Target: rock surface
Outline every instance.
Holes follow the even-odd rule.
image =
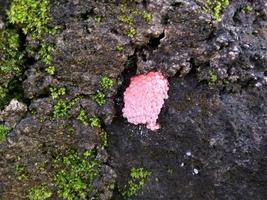
[[[0,112],[0,121],[5,122],[6,126],[14,128],[18,122],[22,119],[27,111],[27,106],[24,104],[15,99],[12,99],[8,106],[6,106],[4,110]]]
[[[153,172],[142,189],[131,199],[146,200],[165,199],[169,200],[190,199],[204,200],[208,199],[231,200],[246,199],[265,200],[267,196],[267,134],[267,92],[266,88],[267,80],[267,21],[266,4],[264,0],[252,1],[231,1],[229,6],[221,11],[221,23],[214,19],[204,0],[176,0],[134,1],[50,0],[50,26],[60,26],[57,36],[45,36],[41,39],[54,47],[52,56],[56,74],[52,76],[47,73],[37,51],[29,53],[22,78],[24,95],[28,108],[13,118],[12,127],[6,141],[0,145],[0,196],[2,200],[25,199],[29,190],[34,186],[46,183],[53,194],[52,199],[59,199],[53,180],[56,170],[54,162],[57,156],[74,149],[81,154],[87,151],[93,151],[101,164],[101,168],[93,186],[103,200],[123,198],[120,192],[129,179],[129,172],[132,167],[143,167]],[[160,114],[159,121],[162,127],[158,134],[154,134],[143,126],[132,125],[122,118],[123,93],[129,84],[129,77],[153,70],[161,71],[170,81],[169,97]],[[90,97],[102,88],[99,82],[105,74],[114,81],[113,88],[105,91],[106,105],[98,106]],[[60,98],[67,106],[67,115],[62,118],[55,118],[55,107],[60,101],[51,96],[50,88],[60,88],[65,87],[66,91]],[[102,129],[84,125],[79,118],[82,109],[88,117],[100,116]],[[38,44],[30,35],[22,37],[26,47],[38,48]],[[109,148],[104,150],[101,145],[101,135],[104,129],[108,132]],[[6,23],[1,10],[7,9],[8,1],[0,1],[0,20]],[[9,123],[9,118],[2,119],[3,123]],[[87,199],[92,198],[88,193]]]

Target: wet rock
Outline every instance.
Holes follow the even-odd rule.
[[[263,26],[266,26],[266,14],[259,14],[266,8],[266,4],[261,1],[250,3],[241,2],[232,2],[228,9],[225,12],[225,14],[215,33],[215,37],[212,41],[209,56],[212,59],[208,60],[210,68],[204,65],[199,68],[199,80],[209,80],[209,78],[205,78],[204,73],[208,74],[212,70],[218,77],[218,84],[229,89],[236,91],[241,89],[236,85],[250,85],[255,87],[256,82],[263,82],[263,78],[261,74],[266,70],[266,49],[267,44],[266,41],[267,34],[261,31],[261,34],[256,30]],[[250,7],[251,11],[249,12],[245,11],[245,7]],[[233,89],[238,88],[240,89]]]
[[[169,98],[166,102],[159,119],[162,126],[155,134],[144,127],[131,125],[121,118],[117,118],[107,129],[110,136],[109,151],[110,163],[118,175],[118,181],[119,187],[123,187],[125,183],[125,178],[132,167],[141,166],[152,172],[151,176],[140,193],[133,199],[175,199],[179,198],[184,199],[254,199],[263,200],[266,195],[266,170],[267,162],[265,158],[266,150],[266,122],[265,117],[267,112],[266,99],[267,90],[250,89],[240,94],[222,94],[205,86],[198,84],[194,76],[187,76],[183,81],[177,77],[170,79],[170,85]],[[120,200],[120,195],[115,197]]]
[[[103,179],[100,180],[95,182],[96,187],[99,188],[100,193],[99,198],[101,200],[107,200],[112,198],[113,194],[113,190],[115,186],[115,181],[117,176],[112,168],[106,165],[104,165],[101,170],[101,174],[103,174]]]
[[[180,1],[176,3],[173,1],[157,1],[149,3],[148,7],[154,13],[160,13],[160,23],[159,23],[163,30],[159,37],[152,37],[147,45],[141,50],[138,62],[138,71],[141,72],[145,71],[145,72],[156,69],[161,71],[168,76],[174,76],[179,71],[181,71],[180,75],[184,76],[190,72],[192,65],[190,61],[193,57],[197,57],[203,53],[201,47],[203,45],[203,41],[209,37],[213,30],[210,19],[203,11],[203,8],[192,1],[189,2],[185,1]]]
[[[43,95],[47,95],[49,92],[49,87],[50,87],[55,84],[52,83],[55,82],[51,76],[48,76],[43,73],[45,72],[40,71],[40,69],[33,67],[26,73],[28,73],[27,78],[23,83],[24,90],[25,92],[25,96],[30,99],[32,99]]]
[[[92,150],[102,166],[99,176],[94,182],[94,188],[99,194],[99,199],[122,199],[116,188],[113,196],[115,181],[120,189],[128,180],[128,173],[132,167],[145,167],[151,171],[152,175],[134,199],[226,199],[266,199],[266,133],[266,68],[267,64],[266,23],[266,4],[264,0],[254,1],[233,1],[222,12],[222,22],[215,22],[205,7],[205,1],[195,0],[117,1],[60,0],[51,2],[49,25],[59,27],[58,34],[52,37],[43,34],[42,40],[53,47],[52,57],[56,72],[53,76],[48,75],[38,53],[40,43],[29,36],[21,36],[23,47],[28,46],[25,65],[26,73],[22,76],[25,96],[29,101],[29,112],[25,116],[26,111],[2,116],[15,127],[8,135],[7,142],[2,145],[0,151],[0,195],[3,200],[18,199],[24,198],[32,187],[45,183],[53,190],[53,199],[57,199],[57,193],[52,180],[56,172],[54,164],[57,157],[63,155],[71,149],[77,150],[80,154]],[[129,125],[121,116],[123,89],[127,87],[127,80],[133,75],[147,72],[152,70],[160,71],[171,80],[169,98],[159,117],[162,128],[155,135],[142,126]],[[109,151],[100,148],[100,129],[84,125],[78,118],[81,109],[85,110],[87,119],[94,116],[101,117],[102,127],[108,130],[109,140]],[[106,104],[102,106],[96,105],[91,96],[98,90],[104,91],[106,98]],[[103,90],[100,84],[100,80],[106,74],[115,82],[111,90]],[[51,98],[50,87],[55,88],[64,87],[67,93],[56,99]],[[59,101],[63,101],[63,117],[55,117],[54,112]],[[8,1],[0,1],[0,20],[6,23],[2,10],[6,8]],[[23,166],[26,178],[19,181],[16,166]],[[148,16],[144,20],[144,10]],[[0,82],[6,82],[3,76]],[[252,9],[244,9],[249,5]],[[127,16],[132,19],[127,22]],[[29,51],[32,47],[35,51]]]

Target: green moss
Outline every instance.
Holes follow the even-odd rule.
[[[86,113],[86,111],[82,108],[80,111],[80,112],[77,118],[80,122],[86,126],[88,126],[90,124],[91,127],[94,128],[101,128],[101,120],[97,117],[93,117],[89,118]]]
[[[89,120],[90,124],[92,128],[101,128],[101,120],[97,117],[91,117]]]
[[[41,58],[42,61],[46,67],[46,71],[51,75],[54,75],[55,73],[55,68],[52,64],[52,58],[51,54],[53,51],[54,50],[53,47],[48,45],[44,43],[43,44],[42,42],[41,47],[39,51],[39,54]]]
[[[1,54],[0,61],[0,73],[1,75],[6,74],[16,74],[20,73],[20,66],[22,63],[23,53],[20,52],[20,44],[19,35],[13,30],[2,30],[4,31],[0,31],[0,56]]]
[[[68,102],[61,100],[60,99],[54,107],[53,112],[54,119],[55,118],[63,118],[67,117],[71,108],[71,106]]]
[[[210,84],[214,84],[217,83],[218,79],[217,73],[216,75],[213,71],[209,70],[210,82]]]
[[[145,21],[149,23],[150,22],[152,21],[152,14],[147,11],[144,11],[143,13],[143,17]]]
[[[57,164],[59,168],[58,173],[54,176],[54,181],[58,191],[58,195],[66,200],[72,200],[89,199],[88,197],[90,194],[90,198],[97,197],[94,194],[93,182],[96,177],[99,173],[100,164],[96,159],[93,153],[90,151],[85,152],[83,156],[74,151],[70,151],[67,155],[57,158]]]
[[[53,99],[58,99],[60,96],[65,95],[66,91],[67,90],[63,87],[59,88],[50,88],[50,92]]]
[[[242,10],[243,12],[248,13],[252,12],[253,10],[253,8],[251,6],[247,5],[243,7]]]
[[[44,43],[43,44],[42,42],[41,47],[39,51],[39,54],[41,58],[42,61],[46,67],[46,69],[45,69],[48,74],[53,75],[55,74],[56,70],[52,63],[52,57],[51,55],[54,49],[53,48],[53,47],[48,45]]]
[[[31,189],[28,194],[27,197],[30,200],[45,200],[51,197],[52,196],[52,192],[48,190],[48,187],[44,185],[40,186],[37,186]]]
[[[130,174],[130,179],[122,192],[122,194],[123,196],[128,198],[133,196],[136,195],[139,190],[144,186],[145,182],[145,181],[151,174],[152,173],[143,168],[132,168]]]
[[[10,100],[14,95],[9,96],[10,90],[9,86],[11,82],[11,81],[20,76],[21,74],[21,67],[23,63],[23,58],[24,54],[25,53],[21,52],[19,35],[14,30],[10,29],[5,29],[7,30],[0,30],[0,77],[1,75],[0,84],[0,109],[1,109],[6,105],[8,104]]]
[[[138,9],[136,8],[131,10],[131,14],[135,15],[133,16],[138,16],[142,15],[142,12]]]
[[[89,124],[89,119],[87,115],[85,110],[82,108],[80,111],[80,112],[77,118],[79,120],[86,126],[90,125]]]
[[[0,143],[1,143],[5,140],[7,135],[9,131],[9,128],[5,127],[4,125],[0,125]]]
[[[107,76],[105,75],[101,77],[100,83],[101,87],[105,89],[109,89],[112,88],[113,84],[113,80]]]
[[[74,125],[66,125],[68,126],[64,127],[64,130],[67,135],[72,136],[74,135],[75,131],[74,127],[72,126]]]
[[[102,92],[99,90],[97,90],[95,94],[92,96],[92,100],[94,101],[100,106],[104,105],[106,102],[106,95]]]
[[[132,17],[125,15],[120,15],[119,17],[119,21],[126,24],[131,25],[135,24],[134,23],[134,21]]]
[[[49,66],[46,68],[46,72],[51,75],[54,75],[56,71],[55,67],[53,66]]]
[[[48,16],[49,2],[48,0],[13,0],[11,4],[10,8],[7,12],[9,22],[13,24],[15,24],[21,27],[25,35],[29,34],[29,33],[33,35],[34,38],[40,38],[41,34],[46,33],[54,34],[57,31],[53,28],[49,28],[48,26],[49,18]]]
[[[41,47],[39,51],[40,57],[46,68],[46,71],[51,75],[55,75],[55,68],[52,64],[52,59],[51,55],[53,48],[45,43],[41,38],[43,34],[47,34],[52,35],[56,34],[57,30],[57,27],[49,27],[49,19],[48,15],[49,7],[49,0],[13,0],[11,4],[10,8],[7,12],[9,22],[13,24],[22,29],[23,33],[26,35],[32,35],[33,39],[37,40],[41,43]],[[26,48],[32,52],[34,52],[34,49]]]
[[[102,18],[101,16],[96,16],[95,19],[96,22],[99,23],[101,22]]]
[[[221,14],[222,10],[228,6],[229,4],[229,0],[208,0],[207,3],[207,4],[209,8],[209,10],[211,10],[213,15],[216,20],[216,21],[220,21],[221,19]]]
[[[137,32],[135,27],[130,27],[127,32],[127,36],[131,38],[133,38],[136,34]]]
[[[26,180],[27,178],[26,172],[24,166],[17,164],[16,167],[16,172],[15,173],[18,180],[23,181],[21,180]]]
[[[102,149],[104,149],[108,147],[108,139],[107,132],[103,131],[100,133],[100,145]]]
[[[115,51],[122,52],[124,48],[122,45],[117,45],[115,49],[117,50]]]

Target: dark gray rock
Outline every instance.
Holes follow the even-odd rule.
[[[254,1],[231,1],[230,5],[223,11],[221,22],[216,22],[205,7],[206,0],[188,0],[123,1],[60,0],[51,2],[50,15],[50,26],[60,26],[58,34],[54,37],[44,35],[42,40],[54,47],[52,58],[57,73],[53,76],[48,75],[38,53],[39,44],[29,34],[25,39],[23,45],[35,50],[27,52],[28,60],[23,80],[24,95],[29,101],[29,112],[25,115],[19,114],[11,119],[16,121],[16,125],[0,149],[0,194],[2,199],[20,199],[25,197],[29,189],[36,185],[47,183],[54,193],[52,199],[58,199],[56,191],[51,179],[55,172],[53,162],[57,156],[73,149],[81,153],[92,149],[102,165],[101,172],[94,182],[94,188],[99,194],[100,199],[122,199],[119,189],[127,183],[130,169],[134,167],[144,167],[153,172],[144,186],[133,199],[143,200],[214,199],[225,200],[245,199],[266,200],[267,179],[266,143],[267,113],[266,107],[267,61],[266,4],[264,0]],[[122,96],[131,76],[153,70],[161,71],[170,81],[169,97],[159,117],[161,128],[156,134],[141,126],[130,125],[121,115]],[[84,126],[77,118],[82,107],[89,117],[98,116],[109,135],[109,147],[107,151],[100,148],[100,135],[101,129]],[[55,118],[53,112],[59,99],[52,99],[49,88],[65,87],[67,93],[59,98],[70,105],[66,117]],[[102,90],[99,81],[103,75],[109,76],[114,82],[112,89],[103,91],[108,99],[104,106],[98,106],[90,97],[98,90]],[[24,166],[28,180],[19,182],[16,172],[16,165]],[[7,1],[0,1],[0,22],[6,23],[5,19],[1,18],[1,11],[7,7]],[[151,21],[146,21],[142,14],[145,10],[153,15]],[[130,28],[137,32],[132,38],[129,32]],[[121,22],[128,17],[132,17],[132,22]],[[253,11],[245,12],[245,6],[250,6]]]
[[[126,120],[119,117],[115,119],[112,125],[106,128],[110,135],[109,145],[110,163],[118,175],[119,188],[126,184],[125,176],[128,176],[131,167],[144,167],[153,173],[142,190],[134,199],[168,199],[172,200],[183,199],[251,199],[264,200],[266,196],[267,176],[266,143],[267,139],[266,130],[266,118],[267,110],[266,89],[262,90],[252,89],[240,94],[219,94],[216,90],[212,90],[205,86],[198,85],[195,77],[191,76],[182,81],[178,77],[170,79],[170,97],[167,101],[161,113],[159,120],[162,128],[156,132],[151,132],[143,126],[130,125]],[[116,199],[120,199],[119,195]]]

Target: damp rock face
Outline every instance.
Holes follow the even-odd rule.
[[[160,126],[157,122],[158,116],[162,107],[164,103],[164,99],[168,99],[168,82],[160,72],[150,72],[145,75],[139,75],[132,78],[130,85],[126,90],[124,94],[124,100],[125,106],[123,109],[123,117],[127,118],[128,122],[135,124],[135,125],[140,124],[146,124],[146,127],[154,131],[160,128]]]
[[[221,10],[221,21],[215,21],[213,14],[213,9],[207,5],[208,0],[159,0],[149,1],[133,0],[129,1],[121,0],[67,0],[49,1],[48,18],[48,27],[59,27],[56,35],[42,34],[39,42],[30,34],[24,35],[22,29],[24,24],[9,24],[5,11],[14,0],[0,0],[0,32],[9,29],[18,35],[20,50],[25,49],[19,80],[9,81],[17,78],[13,71],[0,77],[0,84],[5,83],[10,90],[11,100],[18,89],[23,91],[23,97],[26,101],[16,98],[26,106],[1,108],[0,123],[10,128],[5,140],[0,145],[0,200],[16,200],[27,199],[29,192],[37,186],[47,186],[48,192],[53,200],[62,199],[58,192],[62,187],[75,189],[71,196],[77,195],[77,185],[55,185],[55,178],[64,169],[66,173],[74,174],[84,179],[84,169],[91,165],[85,164],[83,169],[62,165],[61,161],[67,158],[75,157],[74,162],[89,160],[92,151],[93,156],[91,164],[98,163],[97,175],[87,189],[91,188],[96,192],[86,192],[86,197],[78,199],[125,200],[120,191],[129,182],[129,173],[134,166],[148,169],[152,174],[142,189],[131,200],[219,199],[265,200],[267,195],[267,158],[266,154],[267,104],[267,28],[266,0],[250,1],[229,1],[229,6]],[[121,112],[123,108],[123,94],[131,78],[137,74],[145,74],[152,71],[160,71],[169,81],[168,99],[161,110],[163,96],[154,113],[152,123],[144,122],[148,127],[157,128],[157,121],[161,127],[156,134],[151,134],[147,128],[129,123],[123,119]],[[107,76],[113,81],[113,86],[108,90],[102,87],[101,80]],[[100,106],[91,98],[101,90],[105,104]],[[44,58],[49,61],[49,57],[56,71],[52,74],[48,73]],[[102,127],[91,127],[89,119],[99,119]],[[143,123],[135,117],[136,112],[129,111],[127,119]],[[49,56],[39,55],[42,48],[53,49]],[[38,0],[19,0],[15,2],[38,2]],[[62,89],[66,92],[62,94],[51,94]],[[133,82],[143,81],[140,77]],[[138,94],[146,87],[141,87]],[[22,89],[13,86],[18,84]],[[80,191],[81,197],[84,191]]]

